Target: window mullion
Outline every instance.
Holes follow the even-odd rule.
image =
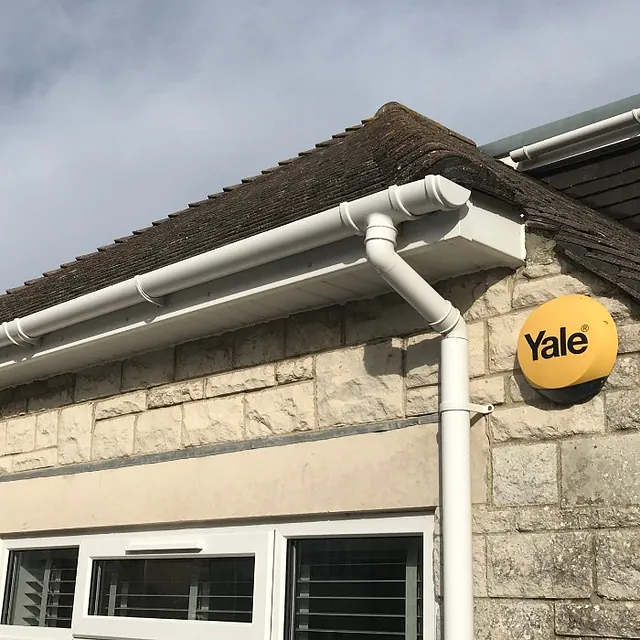
[[[406,575],[405,586],[405,636],[406,640],[417,640],[418,630],[418,563],[419,551],[417,545],[411,545],[407,551]]]
[[[52,558],[48,557],[45,563],[42,585],[42,590],[40,607],[39,618],[39,626],[42,627],[46,625],[46,616],[48,597]]]

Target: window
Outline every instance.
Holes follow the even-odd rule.
[[[254,557],[230,557],[224,558],[190,559],[140,559],[96,561],[93,566],[93,584],[90,599],[90,611],[92,615],[251,623],[253,610],[254,568]]]
[[[339,519],[316,522],[77,536],[43,539],[2,541],[2,564],[0,592],[3,596],[0,640],[70,640],[81,637],[97,640],[173,640],[178,637],[193,640],[353,640],[375,638],[382,640],[433,640],[435,628],[431,574],[432,519],[424,516],[354,520]]]
[[[2,620],[3,624],[37,627],[52,627],[71,628],[72,615],[78,558],[78,548],[59,549],[12,551],[9,555]]]
[[[403,638],[418,640],[422,639],[422,538],[393,538],[379,537],[375,538],[313,539],[289,542],[289,585],[287,601],[287,638],[294,640],[346,639],[375,637],[384,640]]]

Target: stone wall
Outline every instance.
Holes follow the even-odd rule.
[[[500,270],[445,282],[438,288],[463,311],[469,324],[471,389],[474,402],[491,402],[498,408],[489,419],[477,419],[473,428],[476,488],[474,554],[478,638],[483,640],[577,638],[640,638],[640,315],[637,308],[597,279],[557,259],[550,239],[528,236],[528,265],[514,273]],[[23,472],[147,455],[219,443],[248,442],[281,435],[387,422],[436,413],[438,398],[438,337],[424,330],[424,322],[394,294],[317,311],[148,354],[0,392],[0,472],[19,478]],[[603,393],[586,404],[565,408],[549,404],[529,388],[515,369],[516,336],[530,310],[544,301],[569,292],[596,296],[609,308],[620,328],[620,357]],[[436,552],[436,592],[440,594],[439,556]]]

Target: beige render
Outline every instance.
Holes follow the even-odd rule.
[[[0,483],[1,533],[10,534],[56,529],[91,528],[351,512],[438,509],[437,426],[426,423],[438,410],[438,337],[424,330],[424,321],[394,295],[298,315],[250,328],[5,391],[0,393],[0,469],[3,474],[180,450],[189,447],[230,444],[300,434],[299,442],[200,457],[66,475],[36,477]],[[640,638],[640,315],[638,309],[598,279],[556,259],[552,240],[528,235],[528,264],[516,273],[501,270],[461,277],[437,287],[462,310],[469,324],[472,400],[497,406],[491,418],[474,418],[472,426],[475,582],[478,639],[501,640],[508,638],[601,637]],[[620,357],[603,393],[586,404],[567,408],[549,405],[514,372],[516,337],[531,308],[568,292],[594,295],[609,308],[620,329]],[[399,421],[392,430],[335,437],[344,426],[389,423],[413,418],[425,423],[408,426]],[[306,441],[303,435],[324,432],[333,437]],[[436,590],[439,595],[439,563],[436,556]]]

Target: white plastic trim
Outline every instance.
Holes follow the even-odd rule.
[[[640,107],[622,114],[599,121],[520,148],[510,152],[509,156],[512,161],[518,163],[518,168],[527,169],[547,162],[559,160],[567,156],[585,152],[607,144],[612,144],[633,136],[640,134]]]

